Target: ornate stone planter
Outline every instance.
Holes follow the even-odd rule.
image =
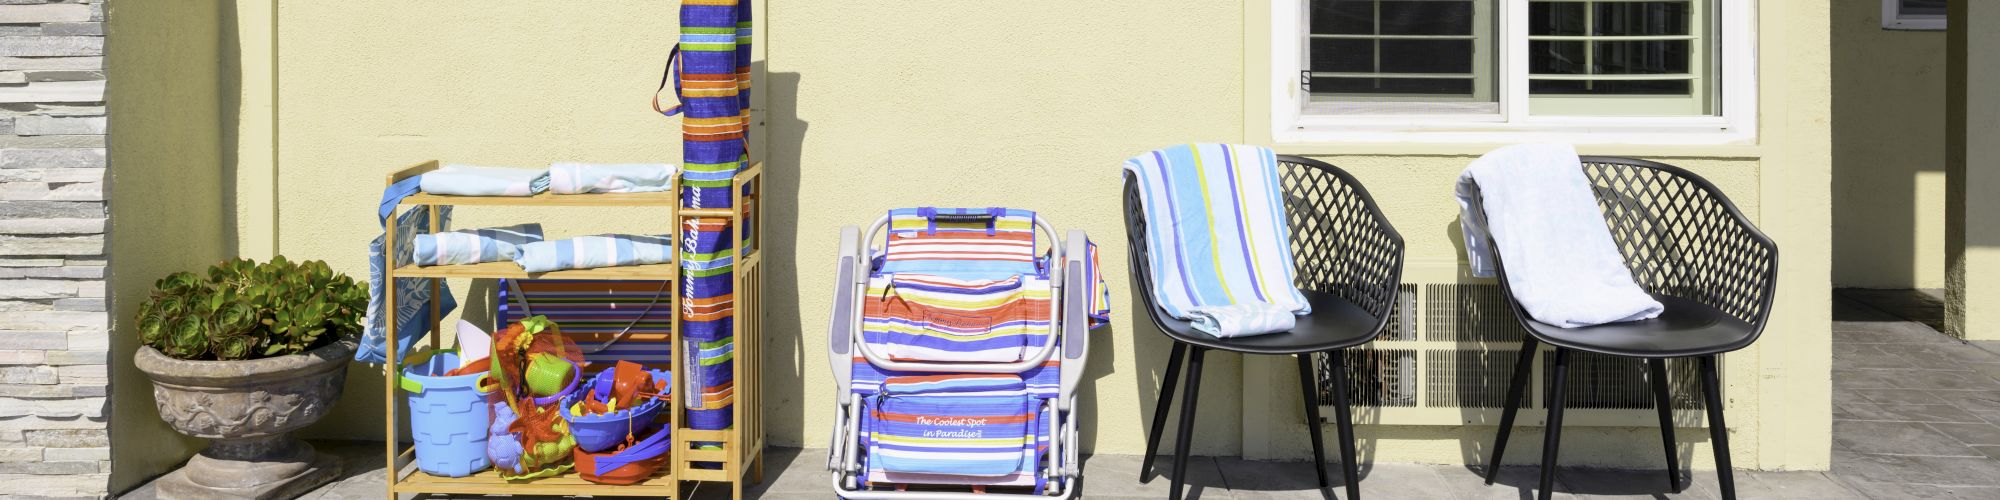
[[[342,341],[298,355],[239,361],[191,361],[170,358],[147,346],[140,347],[134,358],[135,365],[153,380],[156,405],[163,420],[185,435],[213,440],[209,447],[190,459],[187,465],[161,478],[156,484],[162,498],[293,498],[331,480],[340,473],[339,457],[317,454],[312,446],[287,434],[321,419],[341,395],[347,365],[356,347],[352,341]]]

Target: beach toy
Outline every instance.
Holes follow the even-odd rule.
[[[492,352],[491,335],[483,329],[468,321],[460,320],[456,330],[457,348],[460,353],[461,367],[468,367],[477,362],[488,360]]]
[[[638,393],[643,388],[647,388],[654,378],[642,368],[641,364],[620,360],[615,366],[614,370],[613,383],[610,390],[611,401],[615,402],[612,409],[623,409],[632,406]]]
[[[666,461],[671,445],[669,438],[671,429],[666,426],[659,427],[645,438],[618,450],[607,452],[587,452],[579,447],[575,454],[575,465],[581,479],[602,484],[627,485],[639,483],[651,477]]]
[[[576,365],[556,355],[547,353],[531,353],[528,357],[528,362],[524,379],[531,395],[539,397],[558,396],[569,386],[575,383],[577,369]]]
[[[583,390],[575,391],[562,401],[563,417],[568,421],[578,449],[584,452],[600,452],[611,449],[631,439],[654,425],[654,420],[658,414],[669,402],[663,399],[637,395],[633,397],[638,403],[627,409],[598,414],[579,414],[572,409],[579,406],[585,398],[593,395],[608,399],[615,385],[616,373],[611,370],[605,370],[584,384]],[[647,370],[645,374],[654,379],[667,379],[669,375],[665,370]]]
[[[444,376],[462,366],[457,353],[445,351],[431,356],[427,361],[404,369],[399,383],[402,389],[411,394],[407,397],[416,461],[419,469],[434,476],[463,477],[486,468],[491,464],[486,452],[490,417],[486,395],[477,386],[484,373]]]
[[[505,473],[519,474],[525,472],[521,467],[521,460],[524,450],[519,441],[519,435],[508,430],[516,419],[516,414],[504,403],[492,405],[492,423],[488,428],[489,438],[486,445],[486,453],[492,465]]]

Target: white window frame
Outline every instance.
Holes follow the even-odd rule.
[[[1531,116],[1529,112],[1528,18],[1525,14],[1529,0],[1503,0],[1498,7],[1497,41],[1512,48],[1499,51],[1499,114],[1451,115],[1428,114],[1320,115],[1303,113],[1309,96],[1300,89],[1300,73],[1306,66],[1306,24],[1310,0],[1273,0],[1271,27],[1271,100],[1272,136],[1276,143],[1423,143],[1478,144],[1530,142],[1563,142],[1575,144],[1719,145],[1752,143],[1756,139],[1757,99],[1757,0],[1716,0],[1712,6],[1720,20],[1714,32],[1722,60],[1717,69],[1721,82],[1717,116],[1675,117]]]
[[[1904,15],[1900,9],[1902,0],[1882,0],[1882,24],[1884,29],[1897,30],[1919,30],[1940,31],[1948,29],[1947,16],[1943,15]]]

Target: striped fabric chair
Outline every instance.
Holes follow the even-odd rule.
[[[850,499],[938,498],[974,492],[997,498],[1068,496],[1077,470],[1075,386],[1080,382],[1088,344],[1086,332],[1105,304],[1087,241],[1079,230],[1062,241],[1031,211],[1005,209],[921,209],[894,209],[865,234],[887,233],[880,249],[866,249],[858,227],[843,228],[834,315],[828,353],[842,395],[828,465],[840,477],[835,493]]]

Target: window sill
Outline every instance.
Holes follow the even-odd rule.
[[[1701,156],[1756,157],[1761,155],[1754,134],[1717,117],[1653,118],[1581,118],[1542,119],[1511,123],[1497,121],[1496,117],[1468,117],[1464,120],[1441,120],[1437,117],[1345,117],[1309,116],[1300,118],[1293,126],[1273,129],[1272,142],[1286,149],[1328,154],[1391,154],[1478,155],[1501,145],[1535,142],[1570,143],[1589,153],[1633,155],[1640,151],[1652,156]]]
[[[1628,118],[1566,118],[1559,121],[1516,123],[1465,121],[1438,122],[1434,117],[1414,118],[1305,117],[1296,126],[1274,130],[1271,142],[1282,152],[1311,155],[1398,155],[1477,156],[1504,145],[1535,142],[1573,143],[1582,153],[1626,156],[1759,158],[1763,153],[1753,134],[1732,129],[1726,121],[1714,117],[1636,120]]]

